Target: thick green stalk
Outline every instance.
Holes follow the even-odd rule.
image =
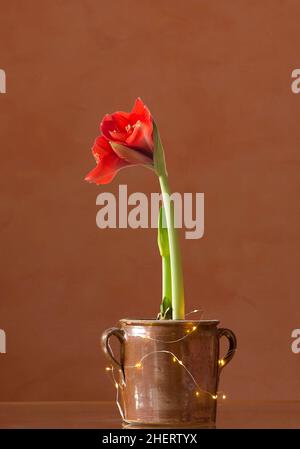
[[[163,203],[166,220],[166,224],[168,229],[169,247],[170,254],[171,276],[172,300],[173,319],[185,319],[184,300],[184,291],[182,267],[181,258],[178,235],[174,225],[174,207],[173,203],[170,199],[170,190],[168,182],[168,178],[166,173],[161,173],[159,176],[159,180],[163,198]]]

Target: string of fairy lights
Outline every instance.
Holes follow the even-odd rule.
[[[133,365],[124,365],[123,369],[142,369],[145,359],[159,353],[168,355],[174,364],[181,366],[189,376],[195,387],[195,396],[199,398],[203,395],[208,395],[212,400],[216,400],[220,399],[225,400],[226,396],[221,390],[216,393],[212,393],[201,388],[201,387],[191,372],[187,367],[182,360],[180,360],[174,352],[164,349],[159,350],[151,351],[145,354]],[[168,344],[172,344],[177,343],[187,338],[196,331],[201,323],[194,325],[185,331],[185,335],[175,340],[164,340],[156,339],[145,334],[137,335],[135,336],[138,338],[146,339],[154,342]],[[106,367],[105,370],[111,373],[113,383],[116,389],[116,403],[123,420],[124,418],[124,413],[119,400],[119,390],[126,387],[123,376],[120,375],[121,381],[117,381],[114,371],[114,367],[112,364],[110,367]],[[223,368],[226,363],[224,359],[219,359],[218,362],[219,367]],[[196,309],[186,314],[186,316],[195,313],[203,312],[200,310]],[[227,357],[236,350],[234,349],[228,352]],[[119,373],[123,371],[118,368]]]

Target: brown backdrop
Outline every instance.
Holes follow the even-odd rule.
[[[158,192],[157,179],[144,168],[122,171],[112,185],[103,188],[85,183],[83,177],[94,165],[90,150],[101,116],[117,109],[130,109],[136,96],[141,96],[155,115],[163,137],[173,189],[182,192],[205,192],[205,237],[200,240],[182,240],[188,311],[203,305],[206,318],[217,318],[237,332],[239,349],[234,362],[223,372],[222,387],[231,398],[272,399],[300,399],[299,356],[290,352],[291,330],[300,326],[299,283],[299,189],[300,97],[291,93],[291,71],[299,66],[299,33],[300,5],[298,0],[206,0],[122,0],[110,2],[99,0],[0,0],[0,65],[7,73],[7,94],[0,94],[1,196],[1,288],[0,325],[7,333],[7,354],[0,356],[0,400],[82,400],[113,399],[114,392],[104,371],[105,362],[99,348],[99,334],[122,317],[155,317],[160,301],[160,263],[154,230],[100,230],[95,226],[96,196],[100,191],[117,191],[119,183],[128,183],[129,191]]]

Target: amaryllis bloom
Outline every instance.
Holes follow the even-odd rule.
[[[139,97],[135,102],[134,106],[131,112],[117,112],[105,115],[100,125],[101,136],[97,137],[92,149],[97,165],[85,178],[88,182],[93,182],[97,184],[106,184],[110,182],[119,170],[127,166],[140,165],[153,166],[153,153],[154,149],[153,136],[153,120],[149,110]]]

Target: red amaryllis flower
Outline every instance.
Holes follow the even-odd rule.
[[[85,180],[99,184],[106,184],[110,182],[119,170],[127,166],[142,165],[150,167],[159,178],[162,194],[163,208],[160,213],[161,217],[165,216],[167,227],[167,236],[160,224],[158,238],[161,254],[163,258],[163,300],[161,305],[159,317],[164,319],[171,318],[181,320],[185,319],[184,308],[184,291],[178,238],[174,224],[174,218],[169,199],[170,192],[164,154],[164,150],[156,124],[152,118],[151,113],[139,97],[130,113],[118,112],[105,116],[100,126],[101,134],[95,141],[92,151],[97,163],[96,167],[86,176]]]
[[[102,133],[95,141],[92,151],[98,165],[86,176],[85,180],[99,184],[105,184],[110,182],[118,171],[123,168],[128,166],[139,165],[153,166],[153,122],[151,113],[139,97],[135,102],[133,109],[130,113],[122,112],[116,112],[105,116],[100,125],[100,129]]]

